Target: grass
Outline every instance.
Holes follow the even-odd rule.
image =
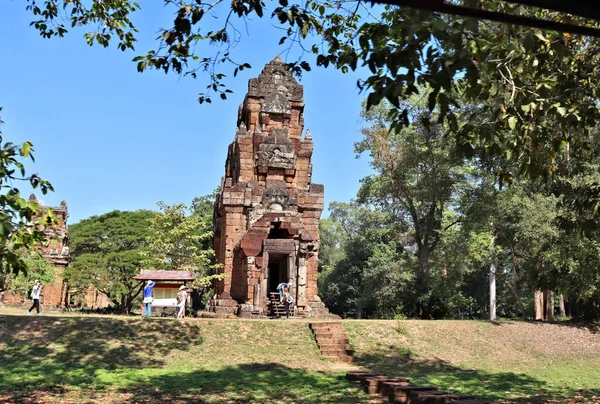
[[[359,389],[344,380],[345,371],[355,367],[322,359],[305,321],[190,319],[182,321],[159,318],[148,321],[130,317],[61,315],[23,316],[23,311],[0,309],[0,402],[129,402],[204,403],[241,402],[367,403],[372,401]],[[444,390],[466,392],[498,402],[534,402],[579,397],[581,402],[600,402],[592,396],[600,397],[600,339],[588,330],[572,327],[515,322],[497,323],[469,321],[424,321],[402,320],[400,331],[397,321],[345,321],[344,326],[355,350],[356,366],[394,376],[403,376],[421,384],[433,384]]]
[[[346,367],[330,363],[322,358],[305,323],[297,321],[260,321],[197,319],[182,321],[158,318],[144,321],[137,318],[100,316],[48,315],[37,317],[0,314],[0,402],[88,402],[99,399],[102,403],[117,402],[305,402],[309,403],[334,402],[369,402],[368,397],[359,389],[348,384],[344,378]]]
[[[480,321],[423,321],[403,320],[400,328],[393,321],[345,321],[344,326],[355,351],[356,362],[366,368],[392,376],[406,377],[420,384],[437,386],[444,390],[471,394],[490,400],[503,400],[507,402],[543,402],[549,400],[588,402],[600,402],[600,337],[583,328],[557,325],[520,322],[507,322],[495,323]]]

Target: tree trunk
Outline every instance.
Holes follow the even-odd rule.
[[[543,292],[537,289],[534,293],[534,302],[535,320],[538,321],[543,321],[544,319],[544,303]]]
[[[560,294],[559,300],[559,304],[560,316],[564,318],[565,316],[566,318],[565,300],[563,294]]]
[[[507,281],[506,282],[515,298],[517,304],[520,311],[521,311],[521,315],[522,319],[526,319],[525,309],[522,303],[520,296],[518,292],[518,281],[520,277],[517,268],[516,259],[516,255],[513,249],[512,253],[512,257],[514,285]]]
[[[489,284],[490,304],[490,308],[489,312],[491,321],[495,321],[497,319],[496,306],[496,280],[495,265],[493,261],[490,265],[489,278]]]
[[[430,257],[429,246],[426,244],[424,242],[419,250],[419,264],[424,278],[427,279],[429,275],[429,263]]]
[[[544,318],[546,321],[553,322],[554,320],[554,293],[551,291],[546,290],[548,291],[544,291],[544,297],[545,309]]]
[[[521,314],[522,319],[526,319],[525,309],[520,298],[520,296],[516,287],[516,285],[512,285],[508,280],[505,280],[505,282],[511,291],[514,297],[518,307]]]
[[[120,306],[119,309],[121,314],[127,314],[127,300],[125,295],[123,295],[122,297],[121,295],[121,300],[119,306]]]

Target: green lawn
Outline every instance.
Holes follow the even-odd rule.
[[[589,398],[579,402],[600,402],[592,396],[600,396],[600,339],[587,330],[557,325],[463,321],[404,321],[399,329],[396,321],[345,321],[344,325],[356,352],[357,367],[322,359],[305,321],[189,319],[182,321],[158,318],[147,321],[129,317],[60,315],[24,316],[21,311],[0,309],[0,402],[174,402],[240,402],[368,403],[372,401],[360,390],[344,380],[345,371],[359,367],[391,375],[407,377],[420,384],[434,384],[445,390],[469,393],[492,400],[503,399],[513,402],[538,402],[542,400],[581,396]]]
[[[7,400],[18,402],[85,401],[97,399],[103,402],[177,402],[200,401],[210,403],[231,402],[296,402],[300,400],[310,403],[331,402],[369,402],[367,396],[359,389],[347,383],[344,378],[346,366],[330,363],[322,358],[305,323],[296,321],[195,320],[154,319],[144,321],[140,319],[102,316],[32,316],[0,315],[0,402]]]
[[[504,400],[512,402],[542,402],[548,400],[565,400],[569,398],[583,402],[600,403],[600,337],[586,329],[571,326],[517,322],[451,321],[424,321],[407,320],[399,322],[387,321],[345,321],[344,326],[354,348],[357,363],[369,369],[392,376],[406,377],[419,384],[435,385],[446,391],[463,392],[491,400]]]

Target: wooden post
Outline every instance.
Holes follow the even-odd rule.
[[[494,322],[497,318],[496,307],[496,284],[495,265],[493,261],[490,265],[489,280],[490,304],[490,320]]]
[[[493,250],[495,241],[495,235],[493,235],[490,244],[490,251],[492,254],[492,260],[490,264],[489,277],[490,311],[490,320],[493,321],[497,320],[496,303],[497,303],[496,298],[496,284],[495,263],[493,254]]]

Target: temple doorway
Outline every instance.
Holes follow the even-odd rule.
[[[269,254],[268,273],[268,285],[267,289],[268,294],[272,293],[277,292],[277,287],[279,283],[285,282],[289,282],[288,275],[288,270],[287,265],[288,257],[285,255],[277,255]]]

